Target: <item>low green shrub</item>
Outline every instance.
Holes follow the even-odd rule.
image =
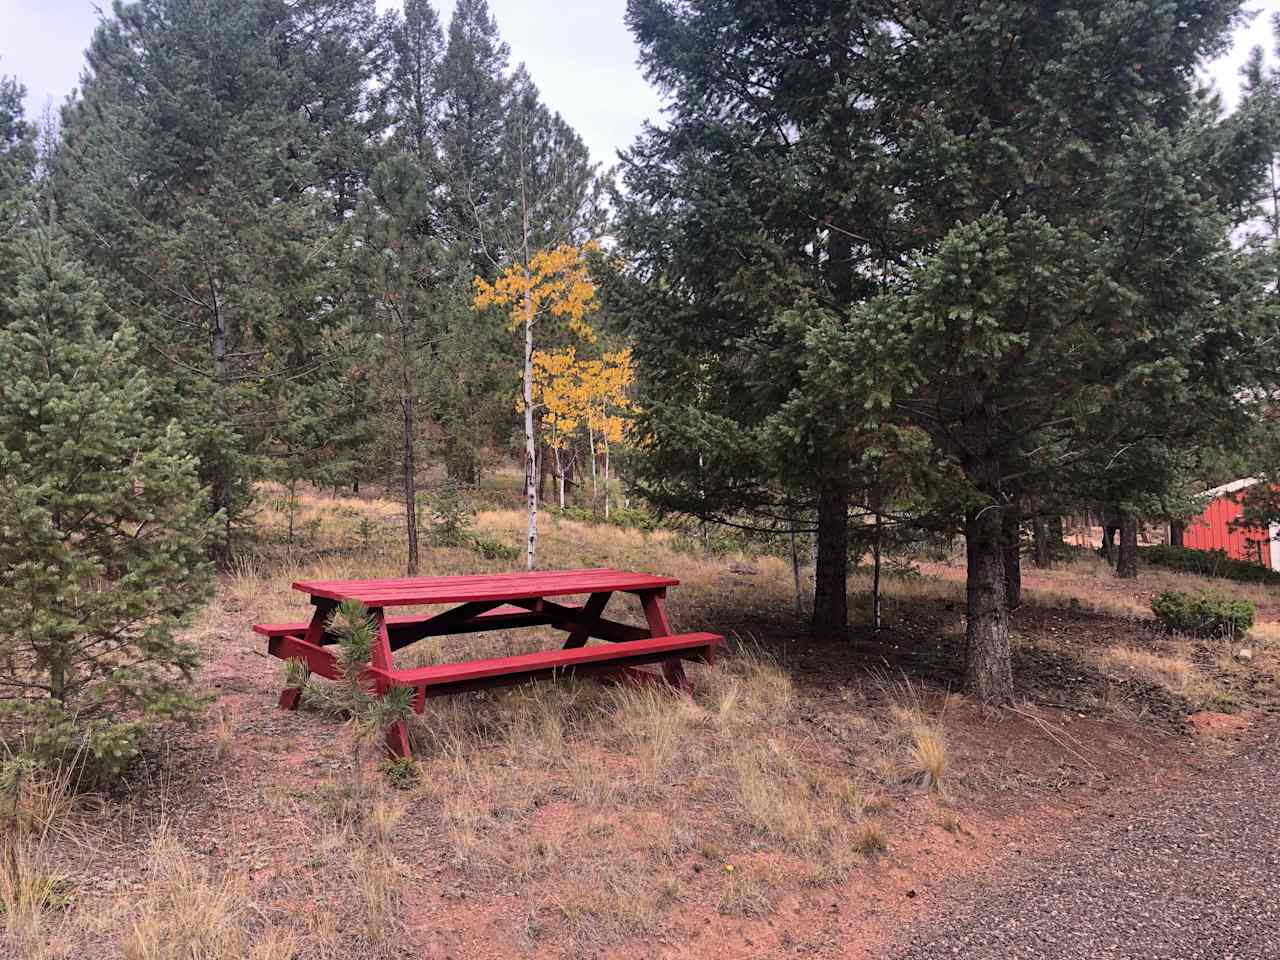
[[[1208,594],[1194,596],[1177,591],[1166,591],[1156,596],[1151,603],[1152,611],[1160,625],[1167,631],[1208,638],[1243,635],[1253,626],[1255,614],[1254,604],[1247,600],[1232,599]]]
[[[508,562],[514,562],[522,555],[520,550],[494,540],[475,535],[472,539],[472,548],[484,560],[498,560]]]
[[[417,522],[423,526],[431,543],[437,546],[454,547],[465,544],[477,512],[472,492],[465,486],[452,479],[446,479],[417,497]]]
[[[383,763],[382,770],[391,786],[397,789],[408,789],[415,785],[421,778],[421,771],[416,761],[410,757],[396,757]]]
[[[649,531],[656,529],[659,523],[658,516],[641,506],[628,507],[624,506],[616,506],[611,509],[607,519],[600,507],[571,505],[560,511],[560,516],[572,520],[585,523],[607,524],[613,526]]]
[[[1149,564],[1178,571],[1244,582],[1280,584],[1280,572],[1271,570],[1258,563],[1229,558],[1223,550],[1210,551],[1166,545],[1139,547],[1139,558]]]

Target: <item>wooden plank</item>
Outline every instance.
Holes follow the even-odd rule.
[[[404,678],[420,671],[397,671],[387,677],[386,683],[415,687],[414,710],[423,712],[426,697],[436,697],[495,687],[510,686],[537,681],[558,679],[565,676],[599,674],[640,682],[670,683],[659,676],[630,669],[638,665],[663,661],[673,656],[710,663],[714,661],[715,651],[723,638],[710,634],[685,636],[699,639],[691,646],[682,649],[669,645],[676,638],[661,638],[669,644],[664,648],[642,649],[638,643],[601,645],[554,652],[580,654],[590,651],[608,651],[607,657],[584,658],[554,665],[540,665],[529,663],[504,667],[501,672],[471,675],[469,670],[411,682]],[[445,668],[456,665],[438,665]],[[510,661],[520,658],[505,658]]]
[[[599,619],[611,596],[610,592],[599,592],[591,595],[580,616],[575,620],[564,645],[565,650],[584,646],[588,638],[591,626]]]
[[[656,591],[644,593],[640,595],[642,605],[651,633],[655,638],[671,635],[672,631],[662,600],[664,595]],[[671,659],[662,662],[662,672],[668,683],[687,692],[692,693],[692,685],[687,676],[679,659]]]
[[[544,571],[452,577],[424,577],[389,580],[341,581],[298,581],[293,587],[316,598],[340,601],[350,599],[360,600],[369,606],[496,601],[500,602],[544,596],[563,596],[601,592],[633,592],[659,590],[679,584],[677,579],[605,568],[584,570]]]
[[[440,664],[414,669],[388,671],[388,678],[394,682],[411,686],[426,686],[508,675],[518,675],[547,670],[559,670],[587,663],[612,663],[618,666],[633,656],[678,657],[701,660],[714,656],[715,649],[723,642],[723,636],[709,633],[692,633],[621,643],[596,645],[540,652],[493,659]]]
[[[397,649],[409,642],[428,636],[469,633],[529,626],[546,625],[558,626],[569,621],[583,608],[577,604],[557,605],[555,611],[537,612],[513,605],[505,604],[478,615],[463,623],[439,623],[436,618],[440,615],[424,614],[387,616],[386,620],[391,636],[393,650]],[[255,624],[251,627],[254,632],[267,637],[286,635],[302,636],[308,628],[308,621]],[[325,632],[321,645],[328,645],[337,639],[331,632]],[[401,634],[414,636],[412,640],[402,641]],[[434,623],[426,632],[417,629]]]
[[[587,636],[591,639],[601,639],[613,642],[625,642],[649,638],[651,635],[648,629],[614,621],[603,617],[599,617],[590,625]],[[549,600],[543,600],[540,607],[551,615],[557,618],[554,625],[575,624],[583,617],[583,606],[560,604]],[[517,605],[523,601],[516,601]]]
[[[338,679],[340,675],[334,654],[323,647],[311,643],[297,636],[285,635],[271,638],[268,645],[268,653],[283,660],[301,659],[312,673],[331,679]]]

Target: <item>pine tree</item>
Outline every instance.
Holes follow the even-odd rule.
[[[485,0],[457,0],[448,28],[447,45],[435,79],[440,106],[437,145],[441,166],[447,231],[461,245],[469,274],[493,278],[501,264],[492,234],[514,199],[499,192],[499,146],[507,116],[511,88],[508,46],[500,40],[497,25]]]
[[[234,530],[251,499],[253,481],[265,472],[263,456],[287,406],[280,393],[325,370],[318,353],[327,330],[347,320],[352,305],[340,271],[350,218],[385,123],[385,113],[366,91],[366,81],[383,69],[379,45],[366,34],[375,25],[371,0],[316,0],[292,5],[261,0],[147,0],[117,7],[95,32],[79,100],[66,109],[56,182],[62,220],[95,272],[109,284],[112,302],[136,321],[150,364],[199,451],[201,474],[227,527],[216,560],[228,563]]]
[[[424,166],[436,158],[440,119],[440,101],[437,88],[443,53],[444,41],[436,11],[428,0],[405,0],[402,20],[395,21],[392,33],[393,58],[388,89],[388,100],[396,141],[400,148],[412,153]]]
[[[420,444],[419,423],[423,416],[419,402],[422,385],[448,373],[432,369],[439,341],[443,337],[451,276],[440,231],[432,180],[413,154],[399,151],[381,162],[375,170],[359,219],[362,229],[362,266],[373,302],[370,331],[375,335],[369,346],[372,362],[385,373],[379,379],[383,406],[395,411],[388,421],[396,424],[400,439],[400,463],[406,522],[408,574],[418,572],[417,467]]]
[[[648,78],[671,96],[667,123],[647,129],[622,159],[626,192],[614,198],[630,283],[611,284],[610,310],[628,323],[642,376],[645,439],[639,465],[645,490],[667,508],[762,526],[817,522],[817,568],[811,630],[818,637],[842,636],[847,626],[848,532],[855,440],[863,425],[846,421],[862,404],[804,392],[809,326],[826,318],[840,326],[851,309],[877,292],[911,240],[890,225],[896,200],[880,181],[893,144],[881,136],[883,74],[890,45],[880,9],[848,3],[816,2],[750,7],[726,0],[680,7],[657,0],[630,0],[628,15]],[[786,407],[803,396],[807,413],[795,418]]]
[[[178,425],[156,417],[157,401],[152,382],[140,364],[138,336],[128,324],[105,337],[107,308],[100,292],[67,255],[64,244],[42,229],[23,240],[17,285],[3,297],[10,320],[0,331],[0,365],[7,373],[0,387],[0,593],[6,616],[0,630],[0,739],[6,748],[50,759],[70,759],[78,753],[97,773],[117,772],[135,753],[146,730],[160,720],[190,718],[198,703],[189,685],[199,652],[175,632],[211,591],[208,543],[219,535],[219,518],[210,518],[187,441]]]
[[[35,132],[24,116],[23,102],[26,88],[8,76],[0,76],[0,286],[0,290],[6,288],[12,281],[11,266],[13,257],[7,253],[7,248],[19,230],[28,212],[27,208],[31,198],[33,173],[36,165]]]
[[[922,434],[948,494],[953,512],[963,512],[968,556],[967,681],[982,702],[1003,703],[1012,696],[1005,565],[1026,502],[1044,499],[1057,475],[1095,448],[1109,460],[1169,412],[1224,429],[1240,422],[1241,398],[1268,387],[1274,338],[1267,329],[1255,257],[1231,248],[1231,197],[1249,196],[1266,129],[1225,124],[1201,108],[1194,71],[1226,43],[1239,3],[1150,5],[1079,0],[1046,17],[1040,7],[998,1],[967,8],[943,0],[887,9],[830,0],[776,6],[631,0],[627,9],[649,76],[673,96],[668,125],[646,131],[624,161],[627,194],[618,198],[627,272],[618,309],[630,317],[646,386],[647,477],[670,505],[696,503],[766,515],[788,506],[778,487],[807,486],[820,523],[815,624],[843,625],[847,506],[867,436]]]

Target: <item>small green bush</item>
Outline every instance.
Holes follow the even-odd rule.
[[[431,543],[437,546],[453,547],[465,545],[476,514],[476,506],[470,490],[454,480],[446,479],[426,493],[418,495],[418,524],[428,524],[427,533]]]
[[[606,524],[623,528],[635,529],[648,532],[656,529],[659,524],[659,517],[642,506],[617,506],[612,508],[608,517],[604,516],[603,510],[597,507],[569,505],[560,514],[563,518],[583,523]]]
[[[498,560],[508,562],[513,562],[520,558],[521,550],[481,536],[474,536],[472,540],[472,547],[479,556],[486,560]]]
[[[410,757],[396,757],[385,762],[382,766],[382,770],[391,786],[397,789],[409,789],[419,781],[421,773],[416,761]]]
[[[1257,563],[1230,558],[1221,550],[1210,551],[1166,545],[1139,547],[1139,558],[1152,565],[1183,572],[1244,582],[1280,584],[1280,572],[1274,571]]]
[[[1231,599],[1208,594],[1195,596],[1176,591],[1166,591],[1153,598],[1151,606],[1156,619],[1166,631],[1208,638],[1243,635],[1253,626],[1255,614],[1254,604],[1247,600]]]

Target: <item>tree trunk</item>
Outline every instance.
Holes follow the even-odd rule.
[[[797,534],[795,520],[793,519],[790,524],[789,534],[790,538],[791,558],[794,585],[796,614],[797,620],[802,620],[804,615],[803,606],[802,589],[799,558],[797,542]]]
[[[1184,547],[1184,539],[1186,524],[1182,521],[1175,520],[1170,522],[1169,538],[1171,546],[1180,547]]]
[[[970,694],[984,705],[1005,705],[1013,701],[1013,688],[1003,555],[1001,511],[995,507],[987,507],[966,516],[967,588],[967,621],[965,645],[965,683]]]
[[[872,619],[873,631],[878,632],[882,626],[881,569],[882,541],[882,518],[880,513],[876,512],[874,518],[873,547]]]
[[[1119,530],[1119,523],[1114,516],[1103,515],[1103,532],[1102,555],[1114,566],[1117,562],[1117,552],[1115,543],[1116,535]]]
[[[559,447],[553,447],[553,453],[555,460],[555,473],[557,482],[559,507],[563,511],[565,508],[565,498],[566,466],[561,459],[561,452]]]
[[[1002,518],[1006,606],[1008,610],[1017,609],[1021,604],[1021,523],[1022,517],[1021,506],[1016,500],[1006,505],[1001,512]]]
[[[533,362],[534,344],[532,299],[526,289],[525,302],[525,341],[523,391],[526,466],[525,491],[528,514],[526,559],[527,569],[531,570],[535,568],[538,536],[537,526],[540,471],[537,454],[537,446],[534,425],[533,384]],[[526,256],[526,285],[529,280]]]
[[[610,502],[611,498],[610,485],[610,466],[608,441],[607,436],[604,439],[604,458],[603,471],[604,493],[604,516],[607,521],[610,516]]]
[[[589,422],[589,451],[591,470],[592,494],[592,503],[593,511],[598,508],[599,493],[597,479],[596,447],[594,431]]]
[[[1137,519],[1132,513],[1124,512],[1119,515],[1119,553],[1117,565],[1117,577],[1125,579],[1135,579],[1137,575]]]
[[[1036,516],[1033,520],[1033,562],[1036,567],[1042,569],[1051,569],[1053,565],[1054,546],[1050,541],[1050,534],[1049,523],[1041,516]]]
[[[413,413],[413,395],[407,391],[402,393],[403,429],[403,478],[407,535],[407,575],[415,576],[419,569],[419,554],[418,531],[416,519],[416,476],[414,456]]]
[[[215,449],[211,490],[212,510],[223,511],[223,538],[212,544],[211,555],[217,569],[225,571],[230,568],[232,553],[232,498],[230,472],[224,440]],[[210,341],[214,388],[215,414],[221,424],[226,424],[229,420],[226,404],[229,370],[227,361],[228,343],[227,325],[217,289],[210,279],[210,296],[212,304],[212,325]]]
[[[838,483],[825,481],[820,484],[818,492],[818,521],[814,600],[810,631],[815,638],[826,639],[844,637],[848,626],[847,596],[848,542],[848,491]]]
[[[549,449],[547,443],[538,443],[536,447],[538,452],[537,460],[538,468],[537,473],[538,497],[540,501],[547,501],[547,487],[548,477],[552,475],[553,471],[548,453]]]

